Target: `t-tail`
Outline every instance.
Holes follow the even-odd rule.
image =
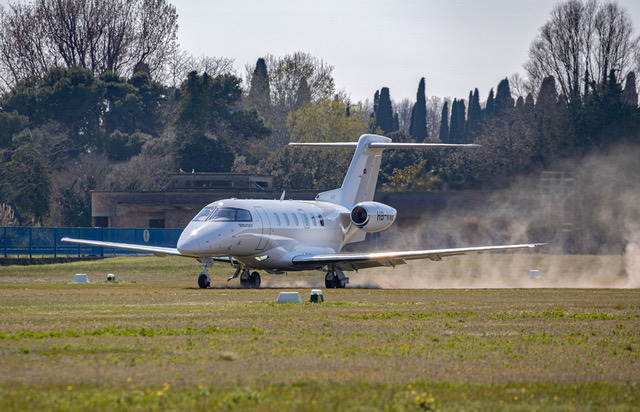
[[[446,148],[459,147],[477,147],[477,144],[452,144],[430,143],[393,143],[391,138],[370,134],[361,135],[358,142],[297,143],[290,143],[292,146],[338,147],[357,147],[344,180],[340,188],[319,193],[315,199],[319,201],[325,201],[341,205],[349,209],[362,202],[372,201],[374,196],[381,163],[383,149],[416,148],[427,148],[442,147]]]

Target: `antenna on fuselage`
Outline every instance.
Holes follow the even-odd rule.
[[[282,201],[284,200],[286,191],[283,191],[281,196],[279,200]]]

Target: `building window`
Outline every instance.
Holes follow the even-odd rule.
[[[109,217],[107,216],[98,216],[93,218],[94,220],[94,227],[109,227]]]
[[[149,219],[149,228],[164,228],[165,226],[165,220],[163,219]]]

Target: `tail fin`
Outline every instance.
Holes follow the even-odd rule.
[[[358,142],[296,143],[290,143],[290,145],[299,146],[333,147],[357,147],[341,188],[319,193],[315,200],[325,201],[341,205],[349,209],[361,202],[373,200],[381,162],[382,153],[384,149],[393,148],[453,147],[473,147],[479,145],[471,144],[411,143],[393,143],[390,138],[371,134],[361,135]]]

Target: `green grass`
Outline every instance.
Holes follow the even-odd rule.
[[[222,266],[212,289],[198,290],[194,280],[200,266],[194,260],[174,258],[119,258],[100,261],[26,267],[0,267],[0,410],[112,410],[116,409],[173,410],[640,410],[640,290],[632,289],[517,288],[481,289],[364,289],[324,290],[325,304],[276,304],[278,289],[242,290],[227,286],[225,279],[233,270]],[[263,275],[264,282],[316,285],[323,280],[316,272],[285,276]],[[481,267],[494,258],[493,267],[504,265],[505,255],[467,257],[470,267]],[[438,265],[439,272],[431,280],[459,267],[460,260]],[[91,284],[71,284],[74,273],[88,273]],[[572,257],[571,266],[588,267],[581,259],[593,262],[593,257]],[[309,298],[309,288],[298,288],[304,300]],[[115,273],[117,282],[106,282],[106,273]],[[538,266],[546,264],[544,256],[536,256]]]

